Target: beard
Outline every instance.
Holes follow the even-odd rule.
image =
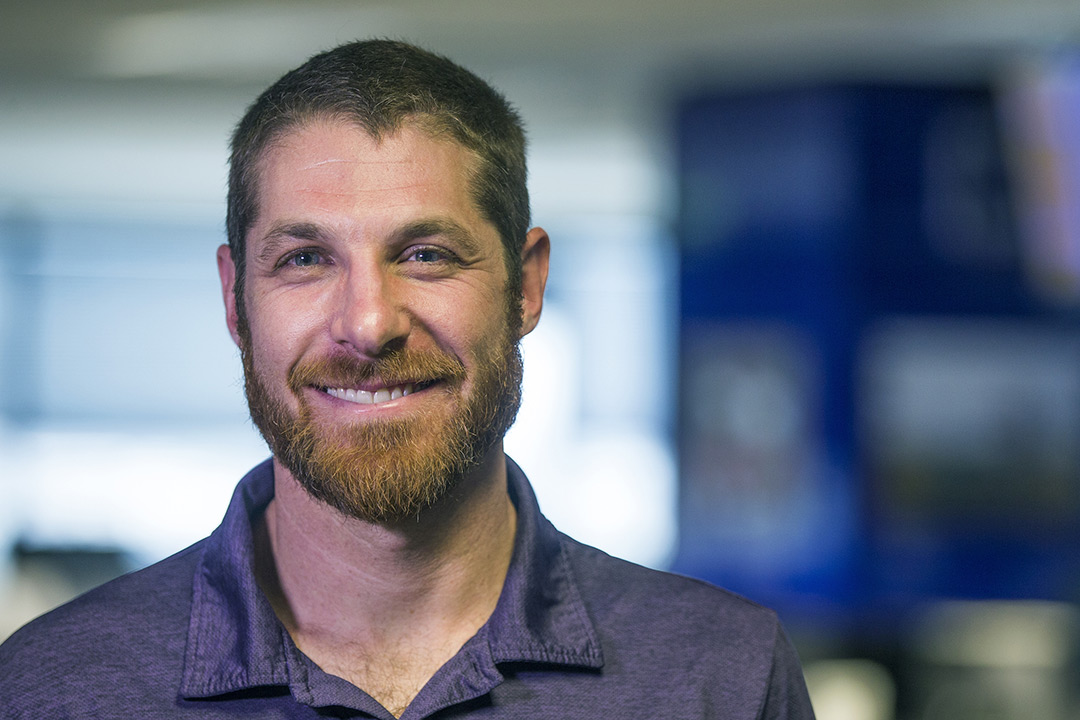
[[[245,390],[252,419],[273,453],[310,495],[348,516],[375,523],[391,523],[417,516],[449,495],[471,469],[481,462],[514,422],[521,401],[522,363],[513,323],[506,322],[500,335],[484,345],[478,355],[470,389],[465,391],[466,369],[460,360],[444,352],[395,349],[367,363],[345,354],[294,362],[287,374],[287,387],[299,403],[296,412],[272,393],[255,366],[248,327],[242,322],[239,334],[245,381]],[[407,417],[333,425],[317,422],[302,390],[307,387],[351,388],[375,379],[390,384],[412,381],[418,390],[431,380],[440,382],[424,392],[445,394],[445,401],[433,409]]]

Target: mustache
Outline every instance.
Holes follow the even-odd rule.
[[[462,362],[449,354],[438,351],[421,351],[401,349],[392,351],[374,360],[366,361],[345,355],[338,355],[298,360],[288,371],[287,382],[292,392],[299,392],[302,388],[310,386],[329,387],[356,387],[372,381],[377,381],[383,384],[423,383],[441,380],[452,384],[464,382],[467,373]]]

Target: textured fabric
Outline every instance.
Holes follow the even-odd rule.
[[[500,599],[490,619],[418,694],[401,718],[529,718],[534,720],[615,717],[762,719],[813,717],[797,657],[773,612],[704,582],[646,569],[611,557],[557,532],[541,514],[525,476],[509,461],[510,492],[518,511],[518,531],[512,560]],[[222,524],[209,538],[155,565],[113,581],[28,624],[0,647],[0,718],[244,718],[393,717],[356,686],[324,672],[297,649],[254,582],[252,528],[273,495],[272,467],[269,461],[253,469],[238,486]]]

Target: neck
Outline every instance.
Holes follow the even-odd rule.
[[[505,462],[501,444],[455,488],[452,494],[417,518],[391,524],[376,524],[349,517],[310,496],[275,459],[275,498],[268,507],[256,543],[257,573],[261,587],[297,645],[325,670],[345,677],[374,695],[370,657],[417,666],[420,679],[412,694],[481,627],[495,608],[510,561],[517,518],[507,492]]]

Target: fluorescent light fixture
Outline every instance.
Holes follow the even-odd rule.
[[[313,53],[359,36],[370,36],[400,32],[397,12],[381,6],[309,6],[297,4],[269,7],[265,5],[232,5],[228,7],[208,7],[134,15],[119,19],[104,32],[99,45],[99,71],[111,77],[180,77],[261,81],[279,74],[298,64]]]

